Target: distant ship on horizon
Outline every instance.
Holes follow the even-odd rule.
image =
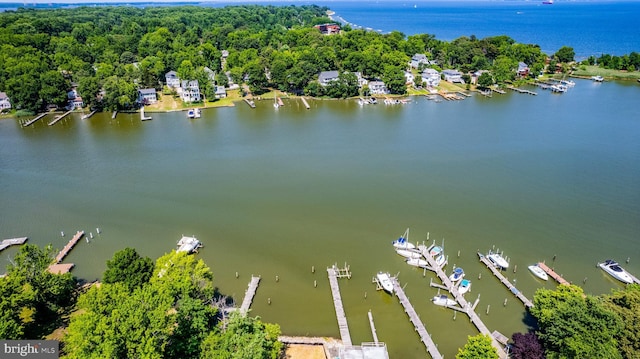
[[[544,4],[550,5],[554,3],[554,0],[545,0],[541,3]]]

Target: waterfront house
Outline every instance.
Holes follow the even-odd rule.
[[[521,77],[525,77],[528,76],[530,70],[527,64],[523,62],[519,62],[518,66],[517,75]]]
[[[451,69],[447,69],[442,71],[442,73],[444,77],[444,80],[453,83],[465,83],[462,79],[462,75],[459,71]]]
[[[358,87],[361,88],[366,85],[368,84],[368,79],[367,81],[364,77],[363,79],[361,72],[354,72],[358,81]]]
[[[203,69],[204,71],[207,75],[209,81],[213,86],[215,83],[215,78],[216,74],[215,71],[214,71],[209,68],[205,66]]]
[[[322,34],[327,35],[335,34],[339,33],[341,28],[339,24],[333,23],[329,23],[325,24],[315,25],[314,28],[318,29]]]
[[[196,102],[201,100],[199,85],[197,80],[192,80],[190,81],[186,80],[182,80],[180,90],[181,88],[181,97],[184,102]]]
[[[323,86],[327,86],[329,83],[337,80],[339,76],[339,71],[321,71],[318,77],[318,82]]]
[[[436,70],[432,68],[425,68],[421,75],[422,79],[422,82],[425,82],[428,87],[435,87],[439,86],[441,79],[441,74]]]
[[[382,94],[380,95],[388,94],[389,92],[385,85],[383,81],[370,81],[369,84],[369,88],[370,94],[374,95],[375,94]]]
[[[226,90],[224,86],[215,86],[215,98],[217,99],[226,98],[227,94],[226,95]]]
[[[415,77],[410,71],[405,71],[404,74],[406,80],[406,84],[414,85],[414,81]]]
[[[82,97],[78,96],[71,100],[70,101],[68,107],[70,109],[79,109],[83,107],[84,107],[84,103]]]
[[[152,104],[157,102],[157,97],[155,88],[148,88],[146,89],[139,89],[138,92],[138,101],[143,104]]]
[[[11,105],[10,100],[6,93],[4,92],[0,92],[0,111],[7,110],[11,109],[12,106]]]
[[[165,74],[166,84],[168,87],[173,88],[179,88],[181,82],[178,76],[177,75],[176,71],[169,71],[169,72]]]
[[[413,68],[419,68],[421,64],[423,65],[427,65],[430,63],[426,55],[424,54],[415,54],[411,59],[410,63],[408,64]]]

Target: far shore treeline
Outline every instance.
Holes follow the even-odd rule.
[[[7,94],[17,115],[31,114],[53,107],[66,107],[68,100],[67,94],[73,86],[89,108],[100,110],[128,110],[137,108],[138,88],[153,88],[162,93],[165,73],[174,70],[181,79],[197,79],[206,98],[214,99],[215,86],[226,86],[230,82],[247,85],[246,90],[258,95],[270,88],[309,96],[342,98],[368,94],[366,86],[359,90],[354,72],[359,72],[364,78],[382,80],[391,94],[405,94],[407,90],[404,73],[413,54],[426,54],[435,70],[456,69],[466,76],[479,70],[488,70],[490,75],[484,75],[480,87],[516,81],[516,71],[521,61],[531,69],[527,76],[534,77],[542,72],[567,73],[578,67],[597,65],[604,68],[636,72],[640,69],[640,54],[633,52],[628,55],[590,57],[581,64],[574,64],[574,52],[569,43],[551,56],[543,53],[538,45],[517,43],[506,35],[479,39],[472,35],[445,43],[428,34],[406,36],[399,32],[383,34],[343,26],[339,34],[324,35],[313,26],[332,22],[326,15],[328,8],[313,5],[295,6],[269,6],[245,5],[220,8],[190,6],[138,8],[127,6],[84,7],[46,10],[21,9],[0,13],[0,91]],[[340,78],[324,88],[316,81],[320,71],[342,71]],[[213,82],[205,67],[213,71]],[[228,54],[223,62],[223,51]]]

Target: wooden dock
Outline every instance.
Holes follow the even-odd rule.
[[[50,122],[49,121],[48,126],[52,126],[56,124],[59,121],[68,115],[72,112],[73,112],[73,110],[69,110],[63,114],[56,117]]]
[[[252,276],[251,280],[246,291],[242,304],[240,308],[240,312],[244,315],[246,315],[252,303],[254,297],[256,293],[260,281],[260,277]]]
[[[371,330],[374,341],[377,345],[378,342],[377,331],[375,327],[371,310],[368,311],[368,316]]]
[[[19,245],[23,244],[27,241],[28,237],[17,237],[19,238],[15,238],[5,239],[0,242],[0,251],[1,251],[12,245]]]
[[[252,108],[256,108],[255,102],[254,101],[250,99],[244,98],[244,101]]]
[[[88,119],[94,115],[97,111],[98,110],[95,110],[90,113],[82,116],[81,119],[83,120]]]
[[[144,107],[143,105],[140,109],[140,115],[141,121],[153,120],[151,116],[145,116]]]
[[[396,277],[391,277],[395,293],[414,327],[420,338],[420,339],[433,359],[442,359],[443,357],[420,319],[417,313],[404,292]]]
[[[485,264],[491,271],[509,290],[511,292],[528,308],[530,308],[534,306],[532,301],[530,300],[521,292],[503,275],[501,271],[496,268],[488,259],[487,257],[480,253],[478,253],[479,258],[481,262]]]
[[[497,88],[491,88],[492,91],[500,94],[504,94],[506,93],[505,91],[500,89],[496,87]]]
[[[58,254],[55,259],[55,264],[56,264],[60,263],[73,248],[82,237],[84,236],[85,232],[83,231],[78,231]]]
[[[308,103],[304,97],[300,97],[301,99],[301,100],[306,108],[306,109],[310,109],[310,107]]]
[[[48,267],[47,270],[48,271],[53,274],[65,274],[69,272],[75,265],[76,264],[70,263],[60,263],[58,264],[53,264]]]
[[[47,115],[47,113],[41,113],[41,114],[34,118],[30,120],[23,124],[23,127],[26,127],[31,125],[41,119]]]
[[[338,277],[341,271],[335,264],[331,267],[327,268],[328,276],[332,293],[333,298],[334,306],[336,313],[339,329],[342,341],[345,346],[351,346],[352,343],[345,312],[343,307],[338,281]]]
[[[564,279],[561,275],[557,274],[554,270],[549,267],[543,262],[540,262],[536,264],[552,278],[557,282],[562,285],[571,285],[569,284],[571,283]]]
[[[537,95],[537,93],[532,91],[511,86],[507,86],[508,89],[521,93],[533,95]]]
[[[117,111],[113,111],[112,114],[111,118],[114,119],[115,119],[117,115]]]

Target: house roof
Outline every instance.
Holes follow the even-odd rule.
[[[453,76],[457,75],[461,75],[462,74],[458,71],[453,69],[447,69],[442,71],[443,74]]]
[[[0,100],[4,100],[7,99],[8,101],[8,97],[6,93],[4,92],[0,92]]]
[[[156,94],[156,92],[155,88],[147,88],[145,89],[140,89],[138,90],[140,94],[146,95],[147,94]]]
[[[384,82],[382,81],[370,81],[369,83],[369,87],[381,86],[385,86]]]
[[[327,80],[337,78],[339,75],[339,71],[321,71],[318,77],[319,82],[320,81]]]
[[[433,75],[439,75],[439,72],[436,70],[432,68],[426,68],[425,70],[424,68],[422,75],[428,76]]]
[[[188,87],[199,87],[198,80],[182,80],[182,82],[181,83],[183,88]]]
[[[176,71],[170,71],[165,74],[165,78],[170,79],[168,78],[177,79],[178,77]]]
[[[218,94],[226,93],[226,91],[224,86],[216,86],[215,93]]]
[[[414,54],[411,60],[414,61],[428,61],[428,59],[426,55],[424,54]]]

